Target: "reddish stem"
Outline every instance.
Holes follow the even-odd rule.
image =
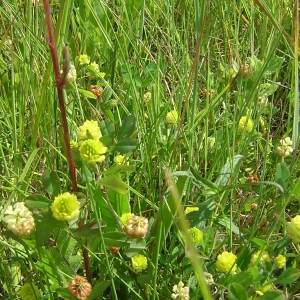
[[[70,141],[69,137],[67,120],[63,96],[64,80],[61,80],[60,70],[59,65],[56,45],[55,42],[53,25],[52,25],[50,5],[48,0],[44,0],[44,6],[46,22],[48,28],[49,40],[49,46],[52,59],[53,63],[55,77],[59,103],[61,114],[63,133],[66,149],[66,154],[68,162],[70,177],[71,177],[72,187],[74,192],[77,192],[77,188],[76,173],[75,164],[72,158],[70,147]]]
[[[59,65],[56,45],[55,42],[54,31],[51,18],[51,11],[50,6],[48,0],[43,0],[44,5],[45,17],[48,30],[49,40],[49,46],[52,59],[53,63],[55,77],[57,90],[62,122],[64,140],[66,148],[66,153],[72,185],[73,191],[77,192],[76,170],[74,161],[73,161],[70,148],[70,141],[66,116],[66,112],[64,102],[63,91],[65,82],[65,78],[61,78]],[[83,255],[84,261],[87,280],[91,283],[91,276],[89,258],[87,249],[83,247]],[[82,220],[79,220],[78,225],[80,227],[82,227]]]

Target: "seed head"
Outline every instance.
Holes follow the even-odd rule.
[[[134,216],[128,220],[125,227],[125,231],[128,236],[135,238],[144,238],[148,231],[148,219],[144,217],[136,216]]]
[[[81,276],[77,275],[71,280],[71,281],[68,288],[71,294],[75,297],[80,300],[84,300],[88,297],[92,290],[92,286],[91,285],[87,280],[87,279]]]

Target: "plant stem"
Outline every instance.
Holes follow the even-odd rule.
[[[76,178],[76,171],[75,164],[72,158],[70,147],[70,141],[66,116],[65,104],[64,103],[63,91],[65,83],[65,76],[68,74],[60,75],[60,71],[58,59],[57,50],[55,42],[54,31],[51,18],[51,12],[49,2],[49,0],[43,0],[44,7],[46,23],[48,31],[49,46],[53,64],[56,83],[57,90],[60,109],[62,122],[63,133],[66,150],[66,154],[67,158],[72,185],[72,188],[75,193],[78,190]],[[91,282],[91,276],[89,258],[87,248],[82,248],[85,267],[86,276],[88,281]],[[82,227],[83,223],[81,218],[78,223],[78,227]]]
[[[54,32],[52,23],[51,18],[51,14],[49,2],[48,0],[44,0],[44,7],[46,22],[48,30],[49,37],[49,46],[52,59],[53,63],[55,77],[57,90],[62,122],[63,133],[66,149],[66,154],[68,162],[70,177],[71,177],[72,187],[74,192],[77,192],[77,186],[75,164],[71,156],[70,143],[66,114],[63,96],[64,78],[61,78],[59,65],[56,45],[55,43]]]

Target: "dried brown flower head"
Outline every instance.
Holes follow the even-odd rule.
[[[87,280],[87,279],[81,276],[77,275],[71,280],[71,281],[68,288],[71,294],[75,297],[80,300],[84,300],[88,297],[92,290],[92,286],[91,285]]]
[[[142,237],[140,238],[144,238],[147,233],[148,229],[148,219],[144,217],[136,216],[134,216],[128,220],[125,227],[125,231],[128,236],[136,238]]]
[[[113,247],[110,247],[111,252],[114,256],[115,255],[119,254],[120,248],[121,247],[117,247],[111,246]]]
[[[91,85],[90,87],[90,91],[96,96],[98,101],[101,101],[102,96],[103,92],[103,88],[101,86],[97,86]]]

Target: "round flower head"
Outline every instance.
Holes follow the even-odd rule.
[[[87,280],[87,279],[81,276],[77,275],[70,281],[68,288],[70,292],[75,298],[80,300],[84,300],[88,297],[92,290],[92,286],[91,285]]]
[[[185,212],[186,215],[192,212],[199,211],[199,207],[186,207]]]
[[[40,293],[37,286],[31,283],[27,282],[21,288],[19,292],[19,296],[21,300],[36,300],[40,299]]]
[[[96,74],[100,72],[99,67],[99,66],[95,61],[91,63],[90,63],[88,67],[88,68],[92,73]]]
[[[151,102],[152,96],[151,92],[149,91],[145,93],[144,96],[144,103],[146,103],[146,104]]]
[[[229,273],[227,272],[233,273],[235,272],[237,268],[236,265],[236,261],[237,257],[231,252],[224,251],[224,252],[218,255],[216,265],[217,270],[224,273]]]
[[[176,110],[171,110],[173,111],[168,112],[166,116],[166,122],[171,125],[173,125],[177,124],[178,120],[178,114]]]
[[[86,65],[90,63],[90,59],[88,55],[84,54],[83,54],[79,56],[78,59],[80,65]]]
[[[287,225],[287,232],[288,236],[292,239],[294,243],[300,243],[300,215],[296,215],[295,217],[291,219],[291,222],[288,222]]]
[[[250,133],[252,131],[254,124],[253,120],[252,119],[250,116],[242,116],[240,120],[239,121],[238,127],[239,131],[243,131],[244,130],[248,133]]]
[[[131,259],[132,266],[134,270],[138,273],[143,271],[143,270],[147,269],[147,259],[144,255],[138,254],[134,256]]]
[[[284,268],[286,264],[286,257],[280,254],[275,258],[274,262],[275,264],[278,268]]]
[[[66,77],[67,82],[71,84],[75,82],[77,77],[77,74],[75,66],[72,64],[70,64],[70,68],[68,73]]]
[[[182,300],[189,300],[189,287],[184,287],[184,284],[181,280],[178,284],[174,285],[172,290],[173,292],[171,296],[171,299]]]
[[[98,140],[89,139],[84,141],[80,144],[80,150],[79,148],[81,159],[88,164],[94,165],[95,163],[104,161],[107,148]]]
[[[191,236],[193,244],[198,245],[196,244],[200,244],[203,239],[203,232],[199,229],[197,227],[193,227],[189,229],[189,232]]]
[[[80,204],[77,199],[76,195],[72,194],[68,192],[64,192],[66,193],[61,194],[56,197],[55,198],[51,206],[51,208],[53,215],[57,220],[66,221],[73,221],[77,219],[79,215],[80,211]]]
[[[289,136],[285,138],[280,140],[279,145],[276,149],[276,154],[281,157],[286,157],[292,154],[293,150],[292,145],[292,141]]]
[[[144,217],[136,216],[134,215],[133,217],[128,220],[125,227],[125,231],[128,236],[135,238],[144,238],[148,231],[148,219]]]
[[[116,155],[114,158],[114,162],[118,165],[122,165],[125,161],[125,156],[121,155]]]
[[[99,127],[97,121],[91,120],[87,120],[83,125],[79,127],[78,136],[78,140],[81,141],[87,140],[90,139],[98,140],[100,139],[102,135]]]
[[[254,253],[253,252],[250,262],[253,266],[253,264],[258,264],[262,265],[266,263],[271,261],[270,257],[268,253],[264,251],[258,251]]]
[[[26,207],[24,202],[18,202],[12,206],[8,206],[4,214],[3,221],[7,224],[7,228],[15,234],[19,236],[28,236],[34,231],[35,227],[34,219],[30,210]]]

